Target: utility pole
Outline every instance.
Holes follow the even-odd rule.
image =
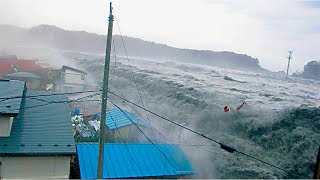
[[[320,177],[320,146],[319,146],[317,158],[315,167],[314,172],[313,180],[314,179],[319,179]]]
[[[102,98],[101,112],[100,127],[100,131],[99,146],[98,159],[97,172],[97,176],[98,180],[103,178],[103,174],[104,154],[105,132],[106,130],[106,111],[107,101],[108,83],[109,73],[110,55],[111,49],[112,35],[113,21],[114,19],[112,13],[112,3],[110,3],[110,12],[109,17],[108,32],[107,37],[106,52],[105,56],[104,77],[103,81]]]
[[[288,77],[289,69],[290,61],[292,58],[292,51],[289,51],[288,62],[287,70],[286,77],[287,79]]]

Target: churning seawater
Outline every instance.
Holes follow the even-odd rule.
[[[246,72],[201,65],[187,64],[169,61],[162,61],[131,58],[128,62],[126,58],[117,58],[117,63],[112,62],[110,68],[110,90],[152,111],[214,139],[260,159],[269,162],[290,172],[289,174],[270,166],[237,153],[229,153],[221,149],[219,145],[169,123],[124,102],[111,95],[111,99],[122,107],[145,118],[157,131],[148,134],[157,142],[180,144],[191,160],[195,170],[197,171],[196,178],[312,178],[318,147],[320,143],[320,127],[319,92],[320,82],[300,79],[287,79],[277,75]],[[89,74],[93,81],[101,86],[103,71],[103,59],[89,61],[85,60],[79,63]],[[238,112],[224,113],[223,106],[230,105],[233,109],[240,104],[243,99],[247,104]]]

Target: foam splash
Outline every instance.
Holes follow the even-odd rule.
[[[237,149],[293,172],[292,174],[287,174],[269,166],[239,155],[231,154],[224,151],[217,146],[189,146],[192,144],[213,145],[212,143],[186,131],[181,131],[183,135],[179,136],[180,129],[173,126],[156,117],[149,115],[150,118],[161,126],[152,125],[165,136],[164,141],[177,144],[177,139],[188,145],[183,146],[198,171],[197,178],[299,178],[299,175],[306,178],[311,178],[320,137],[320,108],[308,108],[316,103],[319,94],[307,93],[311,97],[306,107],[298,107],[307,101],[294,95],[304,91],[309,92],[318,88],[315,84],[295,84],[292,88],[288,85],[287,93],[283,93],[283,87],[292,83],[262,75],[254,76],[244,73],[228,71],[231,76],[237,76],[238,81],[227,75],[223,78],[212,77],[210,73],[212,69],[206,67],[202,69],[182,68],[176,64],[166,63],[145,63],[137,61],[132,62],[135,79],[143,99],[146,108],[163,115],[168,118],[192,128],[208,136],[232,146]],[[110,90],[123,95],[128,99],[141,105],[141,101],[138,95],[137,89],[128,64],[123,61],[114,69],[111,65],[111,75]],[[97,80],[101,83],[103,66],[98,63],[92,62],[86,66]],[[226,105],[230,105],[233,109],[240,104],[239,98],[245,97],[248,104],[239,112],[224,113],[222,108]],[[227,74],[219,69],[214,71],[220,74]],[[112,97],[119,105],[123,102]],[[124,105],[124,108],[130,109],[134,112],[132,107]],[[229,85],[226,81],[233,82]],[[145,116],[145,112],[139,112]]]

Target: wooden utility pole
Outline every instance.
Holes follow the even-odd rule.
[[[314,172],[313,180],[314,179],[319,179],[320,177],[320,146],[319,146],[317,158],[315,167]]]
[[[100,126],[100,131],[99,146],[98,159],[97,172],[97,176],[98,180],[103,178],[103,174],[104,154],[105,132],[106,130],[106,113],[107,99],[108,85],[109,71],[110,57],[111,47],[112,37],[113,21],[114,19],[112,13],[112,3],[110,3],[110,8],[109,21],[107,38],[106,51],[105,57],[104,76],[103,82],[102,97],[101,113]]]
[[[288,78],[289,68],[290,62],[292,58],[292,51],[289,51],[288,62],[287,70],[286,77],[287,78]]]

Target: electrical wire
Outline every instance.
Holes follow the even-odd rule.
[[[191,142],[183,138],[182,139],[183,141],[189,143],[191,143],[191,144],[180,144],[178,145],[185,146],[191,146],[196,147],[196,148],[210,153],[215,155],[216,153],[210,150],[209,150],[202,147],[213,147],[216,145],[210,144],[193,144]],[[175,132],[174,131],[164,127],[158,124],[153,121],[151,121],[151,122],[160,127],[166,130],[170,130],[172,133],[178,135],[176,136],[181,136],[179,135]],[[170,143],[173,144],[174,144],[173,141],[168,138],[161,133],[160,134],[161,136]],[[130,108],[134,109],[141,117],[141,113],[140,115],[133,107]]]
[[[180,144],[178,145],[185,146],[191,146],[196,147],[196,148],[210,153],[215,154],[214,152],[204,148],[202,147],[207,146],[213,147],[215,145],[195,145],[191,143],[191,142],[183,138],[182,139],[183,141],[189,143],[190,143],[192,144]],[[173,134],[175,134],[179,136],[177,133],[172,130],[171,130],[160,125],[151,120],[149,121],[160,127],[166,130],[170,130]],[[169,144],[175,144],[177,143],[173,143],[173,141],[168,138],[164,135],[162,133],[158,132],[168,143],[169,141]],[[134,110],[139,116],[143,118],[143,117],[136,109],[131,106],[129,107]],[[151,124],[150,123],[151,128],[153,128]]]
[[[111,76],[110,81],[111,82],[114,76],[116,69],[117,61],[115,44],[114,41],[115,43],[114,39],[112,39],[113,51],[115,63],[114,61],[113,74],[113,76]]]
[[[79,94],[85,93],[96,92],[100,92],[103,90],[90,90],[86,91],[82,91],[72,92],[60,93],[44,94],[36,95],[32,95],[26,96],[28,95],[22,96],[24,95],[20,96],[4,97],[0,97],[0,99],[3,101],[0,101],[1,102],[5,101],[6,100],[14,99],[19,98],[23,98],[38,97],[44,97],[48,96],[61,95]]]
[[[203,147],[213,147],[214,145],[210,144],[212,145],[206,144],[191,144],[193,143],[183,138],[182,139],[183,141],[187,143],[192,143],[190,144],[180,144],[178,145],[185,146],[193,146],[204,151],[209,152],[213,154],[215,154],[215,153],[206,149],[202,148]],[[151,122],[160,127],[166,130],[168,130],[174,134],[176,134],[177,136],[181,136],[179,135],[174,131],[162,126],[158,124],[153,121],[151,121]],[[160,135],[171,144],[177,144],[172,142],[175,142],[171,140],[161,133],[159,132]],[[138,111],[131,107],[133,109],[141,116]]]
[[[51,104],[60,103],[66,103],[75,102],[79,102],[78,100],[89,97],[94,97],[91,95],[87,95],[89,96],[82,97],[74,100],[58,101],[50,101],[40,100],[42,101],[46,103],[47,104],[43,104],[32,106],[26,107],[22,107],[19,109],[14,109],[17,110],[30,109],[38,107],[46,106]],[[85,100],[87,101],[83,101],[81,102],[92,101],[101,101],[99,100]],[[34,97],[29,97],[32,98]],[[38,100],[40,99],[35,99]]]
[[[240,154],[248,157],[275,168],[283,171],[289,174],[293,173],[274,165],[270,163],[240,151],[233,148],[217,141],[212,138],[206,136],[187,127],[181,125],[175,122],[155,113],[132,102],[110,91],[107,91],[111,94],[133,105],[150,113],[158,117],[178,126],[187,130],[200,136],[216,143],[220,145],[221,148],[231,153],[236,152]],[[77,102],[78,99],[82,99],[85,97],[82,97],[74,100],[62,101],[51,101],[46,103],[48,104],[44,104],[28,107],[24,107],[19,109],[27,109],[44,106],[51,104],[58,103],[64,103]],[[41,95],[27,96],[28,98],[32,98],[36,97],[45,96],[59,95],[70,94],[84,93],[91,92],[98,92],[96,91],[83,91],[81,92],[63,93],[47,94]],[[164,155],[169,162],[170,162],[168,159],[158,147],[151,141],[149,137],[147,137],[145,133],[130,119],[128,120],[131,120],[137,127],[151,143],[155,145],[160,152]],[[119,109],[119,107],[112,102],[109,97],[110,102],[114,105]],[[18,97],[10,97],[13,98],[20,98]],[[91,96],[92,98],[92,95],[88,95],[88,97]],[[95,101],[100,101],[98,100],[92,100]],[[89,101],[91,100],[87,100],[85,101]],[[121,109],[119,110],[123,112]],[[197,145],[192,145],[195,146]]]
[[[109,101],[118,109],[127,117],[127,119],[131,121],[137,128],[146,138],[150,143],[154,145],[157,149],[165,158],[171,165],[177,169],[176,167],[168,158],[154,142],[152,142],[152,141],[141,129],[126,113],[118,106],[109,98],[111,97],[108,97]],[[168,170],[167,172],[169,172]]]
[[[156,137],[153,130],[154,129],[151,124],[150,122],[152,121],[149,119],[149,125],[153,134],[155,140],[157,143]],[[136,109],[132,108],[140,117],[143,117]],[[121,95],[121,96],[125,97],[118,89],[115,85],[114,87]],[[165,168],[163,170],[163,174],[164,176],[164,171],[166,167],[166,163],[164,158],[163,161],[162,161],[165,166],[164,165]]]
[[[97,93],[95,93],[91,95],[89,95],[75,99],[76,100],[69,100],[65,102],[72,102],[77,101],[75,102],[80,102],[79,100],[87,98],[91,98],[93,97],[102,94],[99,92]],[[28,98],[33,99],[48,103],[54,103],[57,101],[49,101],[41,99],[34,97],[30,97]],[[94,101],[101,101],[99,100],[91,100]]]
[[[141,101],[143,107],[145,108],[145,107],[140,91],[136,81],[135,75],[134,75],[130,61],[127,50],[124,40],[123,36],[121,32],[120,26],[118,22],[117,16],[115,14],[114,16],[119,32],[123,46],[125,51],[126,57],[128,61],[129,66],[134,82],[138,92],[139,97]],[[153,130],[152,129],[152,133],[154,137],[156,142],[157,142],[155,135]],[[150,120],[147,114],[146,115],[147,118],[148,120],[150,126]]]
[[[285,172],[289,174],[291,174],[291,172],[265,161],[257,158],[255,157],[238,150],[232,147],[222,143],[210,137],[204,135],[196,131],[184,126],[177,123],[164,117],[153,112],[149,110],[122,97],[110,91],[107,91],[111,94],[127,102],[156,116],[169,122],[187,130],[202,137],[214,142],[220,145],[220,148],[225,150],[230,153],[232,153],[236,152],[240,154],[251,158],[260,162],[268,165],[275,168]]]
[[[108,90],[109,93],[127,102],[156,116],[169,122],[187,130],[200,136],[216,143],[220,145],[221,148],[231,153],[236,152],[240,154],[248,157],[275,168],[283,171],[289,174],[293,174],[292,173],[284,169],[274,165],[270,163],[240,151],[235,149],[220,142],[212,138],[206,136],[198,132],[187,127],[181,125],[175,122],[155,113],[149,110],[118,95]],[[100,92],[101,90],[96,91],[98,90],[92,91],[93,90],[89,91],[72,92],[66,93],[58,93],[48,94],[38,95],[24,96],[28,98],[41,97],[58,95],[75,94],[93,92]],[[47,102],[47,104],[43,104],[29,107],[24,107],[19,109],[26,109],[44,106],[55,103],[66,103],[70,102],[77,101],[77,99],[73,100],[65,101],[59,101]],[[22,98],[22,96],[21,96],[12,96],[14,97],[3,98],[1,99],[9,100],[7,99]],[[153,144],[154,144],[147,136],[146,138]],[[138,129],[145,135],[142,130],[139,127]],[[112,101],[112,105],[113,104],[117,107],[119,107],[114,104]],[[88,95],[91,96],[93,95]],[[133,123],[136,125],[134,122]]]
[[[121,133],[118,127],[116,122],[113,118],[109,108],[107,106],[107,109],[113,122],[116,127],[117,131],[118,132],[120,137],[124,144],[129,154],[132,161],[136,166],[140,172],[141,174],[142,172],[141,168],[138,164],[134,159],[131,153],[130,152],[130,151],[122,135],[121,134]]]

